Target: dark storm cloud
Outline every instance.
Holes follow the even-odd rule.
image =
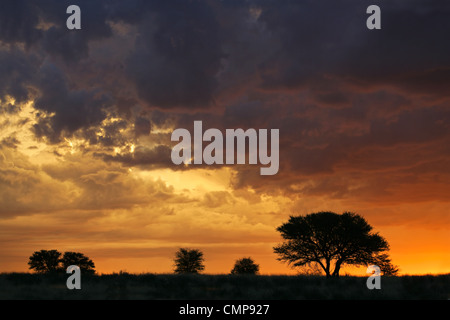
[[[28,88],[37,70],[37,58],[31,54],[27,55],[19,49],[3,50],[0,49],[0,99],[5,99],[7,95],[13,97],[18,102],[26,102],[30,97],[29,89]]]
[[[61,57],[66,61],[75,61],[88,56],[88,45],[89,41],[108,37],[112,35],[110,27],[106,22],[107,14],[105,7],[106,2],[102,1],[98,1],[80,0],[76,1],[60,0],[3,0],[0,5],[0,41],[9,44],[23,43],[29,48],[33,46],[37,47],[41,46],[49,54]],[[66,20],[68,16],[65,11],[69,5],[77,5],[83,8],[82,13],[83,29],[76,32],[68,32],[66,25]]]
[[[437,142],[448,137],[448,87],[450,83],[450,46],[448,42],[450,5],[441,1],[259,1],[71,1],[2,1],[5,11],[0,12],[0,41],[4,44],[0,53],[0,94],[24,101],[31,96],[31,88],[37,97],[36,108],[43,112],[35,129],[38,136],[45,136],[55,143],[64,136],[81,132],[90,143],[109,147],[126,145],[126,137],[119,137],[124,130],[132,128],[132,138],[137,139],[146,135],[154,128],[182,127],[192,129],[193,120],[203,120],[205,128],[280,128],[280,173],[269,181],[281,186],[285,182],[305,176],[332,174],[340,167],[348,165],[366,147],[386,149],[401,145],[418,145]],[[150,167],[170,167],[170,143],[156,148],[136,145],[135,153],[113,155],[99,152],[99,156],[105,160]],[[82,11],[82,31],[70,31],[65,28],[66,9],[69,4],[78,4]],[[371,3],[381,6],[382,30],[366,29],[366,9]],[[236,166],[238,184],[270,188],[270,183],[262,184],[244,168]],[[370,155],[357,165],[359,169],[378,166],[370,161]],[[121,114],[126,120],[104,125],[103,120]],[[17,49],[22,42],[28,50]],[[103,134],[98,136],[98,126],[102,126]],[[426,153],[416,161],[426,161]]]
[[[447,94],[450,46],[442,41],[450,30],[448,16],[450,5],[437,1],[417,1],[405,3],[400,1],[356,2],[352,1],[334,2],[312,1],[306,2],[288,1],[281,5],[275,1],[262,1],[254,3],[262,9],[258,21],[266,26],[278,47],[277,51],[257,66],[261,81],[254,88],[248,87],[247,92],[258,87],[264,89],[263,94],[251,96],[257,108],[249,108],[245,103],[225,110],[236,115],[236,123],[265,123],[272,127],[280,127],[280,170],[278,177],[261,186],[261,177],[244,168],[238,168],[234,183],[238,187],[271,188],[271,183],[287,190],[289,183],[301,182],[304,177],[338,175],[342,165],[351,169],[353,161],[358,170],[395,167],[398,163],[398,157],[385,158],[379,155],[396,146],[408,145],[411,151],[424,144],[442,143],[449,137],[450,131],[446,123],[449,118]],[[365,10],[369,4],[378,4],[382,11],[382,30],[367,31]],[[402,160],[411,165],[428,161],[436,155],[415,153],[415,158]],[[296,96],[299,101],[283,101],[284,97]],[[361,152],[370,147],[375,148],[371,151]],[[273,98],[275,103],[268,109]]]
[[[102,158],[104,161],[111,162],[109,161],[123,163],[126,166],[138,166],[142,168],[153,169],[163,168],[184,169],[184,167],[178,167],[173,164],[171,160],[171,149],[167,146],[163,145],[159,145],[153,148],[142,147],[138,147],[133,153],[129,153],[113,155],[108,154],[104,153],[95,153],[94,155],[99,158]]]
[[[39,6],[36,5],[36,1],[22,0],[6,0],[0,2],[0,41],[8,43],[24,43],[29,46],[36,42],[42,35],[42,30],[37,29],[39,22],[39,15],[40,13]]]
[[[101,93],[102,89],[83,88],[83,82],[74,89],[73,83],[69,84],[71,69],[61,70],[62,66],[58,66],[58,59],[68,63],[75,63],[81,59],[88,57],[88,45],[90,41],[101,39],[112,35],[110,28],[106,23],[106,14],[104,10],[104,3],[100,1],[14,1],[6,0],[1,2],[0,19],[0,92],[1,99],[7,96],[13,97],[16,102],[22,102],[39,97],[36,101],[35,107],[51,116],[42,113],[34,132],[39,137],[45,136],[52,142],[59,142],[63,131],[70,135],[78,129],[96,125],[106,117],[102,109],[110,103],[112,99]],[[71,4],[77,4],[83,8],[82,15],[84,28],[78,32],[70,32],[66,27],[66,8]],[[25,44],[26,50],[19,49],[21,44]],[[53,62],[49,62],[50,57],[56,58]]]
[[[143,117],[140,117],[136,118],[134,126],[135,130],[135,135],[136,137],[148,135],[150,133],[151,129],[151,123],[149,119]]]
[[[107,2],[103,1],[77,0],[78,1],[58,0],[53,0],[47,2],[43,11],[42,18],[53,25],[49,29],[44,32],[42,43],[43,47],[49,54],[63,58],[67,62],[77,61],[88,57],[89,53],[89,42],[106,38],[112,36],[112,32],[110,27],[107,22],[107,12],[106,8]],[[66,10],[71,5],[78,5],[81,10],[81,15],[82,26],[81,30],[71,31],[67,30],[66,24],[66,20],[69,15],[65,14]]]
[[[70,91],[67,87],[65,75],[54,65],[50,64],[46,64],[40,69],[39,74],[38,88],[40,95],[35,102],[36,109],[44,111],[49,115],[41,118],[35,126],[35,131],[38,136],[47,136],[53,142],[57,142],[61,135],[62,131],[66,131],[70,134],[81,128],[93,126],[97,125],[106,118],[106,114],[104,110],[110,103],[110,98],[99,91],[93,90],[74,90]]]
[[[210,106],[214,99],[214,91],[217,86],[216,75],[220,68],[220,60],[222,56],[219,35],[219,26],[212,11],[207,3],[194,1],[195,2],[177,1],[174,3],[153,3],[146,15],[146,19],[139,23],[138,28],[140,34],[137,39],[135,50],[127,60],[127,69],[131,78],[135,83],[139,96],[151,106],[165,108],[205,108]]]
[[[36,134],[41,137],[46,136],[53,142],[58,141],[63,133],[70,134],[77,130],[97,124],[104,118],[101,110],[105,102],[94,95],[104,93],[120,108],[120,113],[130,115],[129,109],[135,106],[139,97],[147,106],[166,108],[205,108],[212,105],[217,84],[215,76],[219,70],[222,57],[218,35],[219,26],[209,5],[201,1],[188,2],[182,1],[168,4],[158,1],[13,1],[7,0],[1,3],[5,9],[0,16],[2,28],[0,39],[4,45],[25,44],[29,49],[17,56],[11,52],[11,48],[5,50],[8,59],[2,57],[5,80],[1,88],[16,99],[25,100],[29,98],[31,88],[37,90],[40,97],[36,104],[38,109],[54,114],[51,119],[42,117],[36,127]],[[89,71],[84,76],[92,81],[85,81],[80,74],[82,63],[86,66],[92,65],[89,45],[99,40],[111,39],[114,35],[109,23],[129,23],[138,35],[126,58],[122,56],[115,64],[124,68],[139,96],[135,97],[130,92],[126,100],[134,102],[124,107],[121,89],[129,86],[121,69],[114,74],[109,71],[107,82],[101,75],[97,75],[97,81]],[[66,30],[66,8],[72,4],[80,6],[82,14],[82,30]],[[136,128],[138,135],[147,130],[148,125],[138,121]],[[37,66],[32,69],[28,67],[34,54],[40,58]],[[42,63],[54,65],[53,75]],[[118,42],[105,50],[111,50],[122,44]],[[101,62],[102,56],[98,52],[95,58]],[[110,58],[104,50],[103,58]],[[116,80],[113,86],[108,83]],[[96,94],[91,86],[96,87]],[[21,62],[20,57],[26,57]]]
[[[408,83],[407,75],[421,73],[423,77],[430,77],[429,69],[441,68],[447,65],[450,46],[444,39],[450,30],[448,19],[450,5],[437,1],[414,1],[410,2],[398,1],[341,1],[337,2],[311,1],[302,2],[290,1],[283,5],[276,7],[275,1],[263,1],[259,3],[263,9],[259,21],[266,23],[269,29],[277,34],[281,45],[278,53],[260,67],[264,88],[278,88],[300,87],[309,85],[309,81],[324,74],[333,75],[367,85],[371,84],[391,82],[397,85]],[[366,8],[371,4],[378,4],[382,11],[382,29],[373,31],[365,27],[367,17]]]
[[[35,44],[38,39],[40,47],[50,54],[70,62],[89,57],[88,44],[92,41],[113,37],[109,21],[135,26],[138,36],[125,64],[141,98],[153,106],[166,108],[181,107],[208,107],[221,92],[215,91],[232,71],[243,78],[248,78],[250,73],[256,73],[261,80],[260,87],[267,89],[284,89],[309,85],[311,80],[322,77],[326,73],[353,80],[358,83],[391,81],[399,85],[407,85],[409,74],[413,74],[412,83],[418,85],[430,78],[439,83],[448,81],[447,71],[439,69],[446,64],[450,47],[444,40],[449,30],[448,21],[449,5],[436,1],[377,1],[382,9],[382,30],[370,31],[365,28],[367,1],[285,1],[282,5],[276,1],[233,2],[179,1],[164,2],[158,1],[2,1],[0,38],[3,42]],[[66,9],[71,3],[82,7],[82,30],[71,32],[65,28]],[[343,101],[337,93],[319,96],[324,102]],[[260,11],[251,23],[252,8]],[[225,69],[225,76],[219,74]]]

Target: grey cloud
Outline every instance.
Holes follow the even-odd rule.
[[[35,107],[50,114],[55,113],[51,116],[41,118],[35,126],[35,131],[38,136],[47,136],[53,142],[58,142],[64,130],[70,134],[81,128],[97,125],[107,117],[104,109],[111,105],[111,99],[100,91],[94,89],[92,90],[70,90],[67,86],[67,81],[63,73],[55,65],[47,64],[40,69],[38,85],[39,97],[35,102]]]
[[[75,1],[61,0],[49,0],[45,1],[33,0],[3,0],[0,5],[0,41],[10,44],[24,43],[27,48],[37,48],[42,47],[47,53],[61,57],[66,61],[75,61],[87,57],[89,40],[90,41],[108,37],[112,35],[111,29],[107,23],[106,1],[95,1],[79,0]],[[68,17],[66,10],[68,6],[74,4],[83,8],[82,13],[82,29],[77,32],[68,32],[66,25],[66,20]]]
[[[18,103],[27,101],[30,97],[29,87],[33,80],[38,66],[38,58],[32,54],[27,55],[19,49],[12,48],[8,49],[0,50],[0,99],[3,99],[7,96],[12,96]]]
[[[38,29],[40,11],[36,1],[22,0],[5,0],[0,2],[0,41],[7,43],[25,43],[28,48],[42,37],[42,31]]]
[[[262,9],[260,20],[266,24],[270,30],[278,35],[281,45],[280,51],[261,66],[262,86],[267,89],[274,88],[305,87],[316,77],[325,74],[337,75],[344,80],[351,80],[357,83],[367,85],[391,82],[395,85],[402,86],[409,81],[407,75],[414,72],[419,78],[421,73],[429,73],[428,69],[440,69],[447,66],[450,46],[442,41],[450,29],[447,18],[450,10],[450,6],[439,1],[415,1],[411,2],[397,1],[357,1],[321,2],[313,1],[299,2],[291,1],[279,7],[277,1],[263,1],[259,3]],[[366,29],[365,23],[368,16],[364,10],[371,4],[378,4],[382,11],[382,29],[374,31]]]
[[[159,145],[153,148],[143,147],[137,147],[133,153],[129,153],[113,155],[100,152],[93,153],[96,157],[101,158],[106,161],[110,161],[117,162],[121,163],[127,166],[139,166],[143,168],[155,169],[156,168],[163,168],[170,167],[174,169],[179,168],[173,164],[170,157],[171,151],[171,147],[163,145]]]
[[[11,95],[24,102],[31,96],[30,86],[40,93],[35,106],[42,114],[35,128],[36,135],[57,143],[62,136],[81,132],[92,143],[110,147],[125,144],[127,137],[121,136],[120,130],[134,126],[132,138],[136,139],[149,133],[152,128],[191,127],[194,120],[203,120],[206,128],[280,128],[280,174],[271,181],[278,183],[278,177],[289,179],[288,175],[332,174],[337,166],[352,160],[351,156],[366,147],[390,148],[397,145],[433,143],[448,136],[447,120],[450,46],[444,39],[448,38],[450,5],[441,1],[284,1],[265,0],[244,2],[228,1],[74,1],[83,9],[83,29],[80,33],[64,30],[68,1],[1,2],[10,9],[10,15],[0,13],[0,24],[9,26],[17,24],[18,29],[5,28],[0,31],[0,40],[7,44],[27,43],[28,50],[13,48],[0,50],[0,96]],[[170,145],[155,148],[136,146],[135,153],[113,155],[98,151],[99,158],[129,165],[176,168],[170,163]],[[382,30],[370,31],[365,27],[368,4],[379,4],[382,10]],[[96,133],[104,120],[118,113],[104,111],[115,107],[126,120],[102,127],[105,134],[99,137]],[[131,45],[116,55],[108,54],[123,44],[121,37],[132,37],[126,43]],[[38,18],[51,23],[48,29],[37,29]],[[250,8],[261,9],[259,16],[251,16]],[[89,50],[95,42],[97,46],[94,58]],[[249,177],[248,182],[258,186],[261,182]],[[235,167],[239,174],[246,175],[244,168]],[[96,63],[110,58],[104,65]],[[108,41],[105,46],[98,40]],[[108,27],[116,23],[116,29]]]
[[[135,128],[135,136],[138,137],[144,135],[144,136],[149,134],[151,130],[151,122],[147,118],[141,117],[137,117],[139,118],[136,118],[134,126]]]
[[[140,33],[134,50],[127,62],[127,69],[130,77],[135,83],[139,96],[147,102],[150,106],[164,108],[207,108],[214,102],[214,91],[218,85],[215,77],[220,68],[220,60],[222,56],[218,37],[219,25],[206,2],[178,2],[177,5],[162,5],[146,15],[149,21],[145,20],[138,26]]]
[[[99,1],[79,0],[75,1],[62,0],[53,0],[44,4],[46,10],[43,10],[42,17],[45,21],[53,25],[43,33],[42,46],[47,53],[61,58],[67,62],[76,62],[89,56],[89,42],[108,38],[112,36],[112,31],[107,21],[108,15],[107,8],[107,2],[103,1]],[[82,15],[82,26],[81,30],[71,31],[67,30],[66,23],[66,19],[70,16],[66,13],[66,9],[71,5],[79,5]]]
[[[16,137],[10,136],[5,138],[0,141],[0,146],[4,146],[10,148],[16,149],[18,144],[20,144],[20,142]]]

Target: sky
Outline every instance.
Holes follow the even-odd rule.
[[[260,274],[294,274],[299,271],[278,260],[272,248],[283,240],[275,229],[291,217],[321,211],[354,212],[363,216],[390,244],[390,256],[402,274],[450,273],[450,42],[450,4],[439,0],[339,1],[212,0],[208,1],[96,0],[1,0],[0,5],[0,272],[28,272],[28,257],[39,249],[82,252],[93,260],[98,272],[171,273],[175,251],[181,247],[201,249],[205,257],[205,273],[229,273],[237,259],[251,256],[260,266]],[[192,131],[194,120],[202,121],[204,129],[279,129],[279,172],[275,175],[260,175],[260,165],[173,165],[171,133],[178,127]],[[73,3],[81,8],[81,30],[68,30],[66,8]],[[368,30],[366,8],[373,3],[381,8],[381,30]],[[365,276],[365,268],[354,272]]]

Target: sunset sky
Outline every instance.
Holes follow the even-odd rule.
[[[276,229],[292,215],[302,215],[318,211],[355,212],[363,216],[389,242],[392,262],[400,267],[400,274],[450,273],[450,41],[450,2],[437,0],[342,1],[208,0],[203,1],[95,0],[1,0],[0,5],[0,272],[28,272],[28,256],[40,249],[83,252],[93,260],[99,274],[122,271],[171,273],[175,251],[181,247],[197,248],[205,252],[205,273],[229,273],[237,259],[250,256],[260,265],[261,274],[292,274],[297,272],[278,260],[272,248],[282,240]],[[178,127],[192,131],[194,120],[202,120],[204,128],[280,129],[280,170],[275,176],[260,176],[260,165],[173,165],[171,133]],[[66,8],[73,3],[81,7],[81,30],[66,29]],[[373,3],[381,6],[381,30],[368,30],[366,8]],[[365,268],[355,272],[365,276]]]

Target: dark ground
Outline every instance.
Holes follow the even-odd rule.
[[[66,286],[66,280],[70,275],[63,274],[43,275],[24,273],[5,273],[0,275],[0,300],[68,300],[72,299],[85,300],[108,300],[113,299],[152,300],[156,299],[171,300],[214,300],[218,299],[229,300],[291,300],[306,299],[375,300],[386,299],[405,300],[409,299],[420,300],[430,299],[435,300],[450,300],[450,274],[440,275],[381,277],[381,290],[369,290],[366,286],[367,277],[342,276],[336,279],[329,279],[319,276],[255,276],[209,275],[141,274],[83,275],[81,277],[81,290],[69,290]]]

